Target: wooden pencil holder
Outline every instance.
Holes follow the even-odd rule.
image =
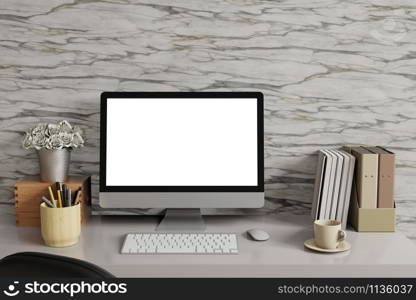
[[[68,207],[56,208],[48,207],[43,202],[40,206],[41,226],[41,231],[43,239],[46,245],[52,247],[66,247],[74,245],[78,242],[81,230],[81,219],[80,204]]]

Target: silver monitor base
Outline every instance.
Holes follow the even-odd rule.
[[[173,231],[192,232],[196,232],[205,231],[206,225],[202,218],[201,211],[200,209],[167,209],[165,215],[163,219],[156,229],[156,231]]]

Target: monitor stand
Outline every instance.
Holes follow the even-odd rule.
[[[206,225],[202,217],[200,209],[167,209],[165,215],[163,219],[156,229],[158,231],[170,231],[193,232],[198,232],[206,230]]]

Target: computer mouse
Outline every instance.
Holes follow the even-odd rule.
[[[270,235],[266,232],[260,229],[258,229],[254,228],[247,231],[247,233],[253,240],[258,241],[265,241],[269,239],[270,237]]]

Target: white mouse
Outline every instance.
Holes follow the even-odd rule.
[[[269,239],[270,237],[270,235],[266,232],[260,229],[258,229],[254,228],[247,231],[247,233],[253,240],[258,241],[265,241]]]

